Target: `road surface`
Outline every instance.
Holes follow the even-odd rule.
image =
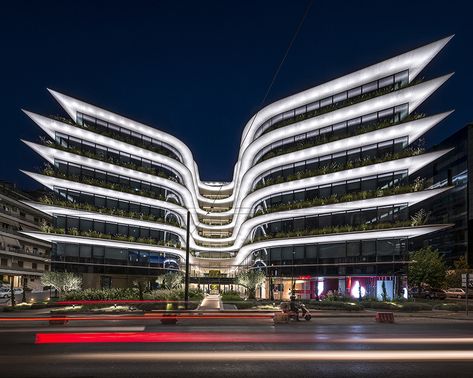
[[[401,319],[394,324],[377,324],[370,318],[325,318],[314,321],[277,325],[266,319],[183,321],[175,325],[163,325],[158,322],[144,322],[140,320],[124,321],[116,320],[99,323],[88,321],[71,322],[65,326],[50,326],[43,322],[0,322],[0,371],[4,377],[82,377],[278,377],[462,377],[471,377],[473,369],[473,322],[436,319]]]

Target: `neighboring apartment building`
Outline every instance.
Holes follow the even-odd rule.
[[[190,212],[190,239],[192,274],[199,277],[232,276],[241,269],[263,269],[269,276],[259,295],[286,297],[294,279],[299,296],[310,297],[336,292],[344,294],[378,296],[383,283],[392,297],[406,289],[405,272],[409,260],[408,240],[445,229],[448,225],[411,223],[412,207],[450,188],[427,189],[418,175],[420,169],[432,163],[448,151],[426,152],[415,143],[421,136],[448,116],[447,112],[427,116],[417,111],[418,107],[451,76],[416,81],[418,75],[451,38],[441,40],[275,102],[262,109],[250,119],[244,129],[232,182],[202,182],[190,148],[171,135],[54,91],[50,92],[71,118],[48,117],[25,112],[50,137],[42,144],[25,142],[51,164],[42,173],[25,173],[51,190],[52,196],[32,206],[54,218],[54,228],[27,234],[53,243],[53,269],[81,272],[88,286],[126,286],[138,277],[152,277],[164,270],[179,269],[185,258],[186,216]]]
[[[13,278],[14,287],[22,287],[26,286],[39,291],[42,287],[40,279],[42,274],[50,269],[50,257],[51,243],[22,234],[22,232],[38,232],[44,223],[51,222],[51,217],[25,204],[24,201],[32,202],[33,197],[17,189],[13,185],[6,183],[0,183],[0,275],[3,285],[10,285]]]

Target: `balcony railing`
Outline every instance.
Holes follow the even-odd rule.
[[[84,211],[127,218],[151,222],[155,223],[166,224],[181,228],[185,228],[177,222],[157,217],[153,215],[148,215],[140,213],[113,208],[113,209],[101,207],[100,208],[90,204],[86,203],[80,203],[57,199],[57,198],[49,196],[43,196],[39,199],[42,204],[60,207],[74,209]]]
[[[269,207],[264,210],[259,210],[254,213],[253,217],[278,212],[290,210],[314,207],[362,200],[374,198],[384,197],[409,193],[423,191],[426,187],[426,181],[419,178],[412,184],[368,191],[362,191],[353,193],[349,193],[339,196],[335,195],[325,198],[319,198],[319,197],[309,200],[297,201]]]
[[[254,191],[268,186],[317,176],[366,166],[415,156],[422,154],[425,150],[422,148],[407,148],[394,154],[388,153],[381,157],[374,157],[349,161],[343,164],[335,163],[323,166],[313,170],[304,170],[288,176],[287,177],[279,176],[274,179],[266,179],[263,183],[262,178],[255,186]]]

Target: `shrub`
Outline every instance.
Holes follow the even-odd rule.
[[[113,288],[109,289],[87,289],[80,291],[75,291],[68,293],[64,296],[64,300],[134,300],[139,299],[139,294],[137,289],[129,288]]]
[[[466,309],[466,304],[460,303],[444,303],[436,305],[434,307],[435,310],[454,311],[452,312],[465,311]],[[473,310],[473,304],[469,304],[468,307],[469,310]]]
[[[250,301],[246,301],[238,300],[240,301],[230,302],[226,302],[226,304],[232,304],[236,306],[238,310],[245,309],[249,309],[258,305],[258,302],[256,301],[248,300]]]
[[[29,307],[32,309],[42,309],[50,307],[50,305],[46,303],[34,303]]]
[[[243,300],[243,299],[237,291],[230,291],[222,294],[222,301],[239,301]]]
[[[427,303],[419,302],[407,302],[403,304],[402,304],[400,308],[400,311],[406,312],[427,311],[431,311],[432,309],[432,305]]]
[[[395,303],[389,302],[369,301],[364,301],[360,304],[365,308],[375,309],[384,310],[397,311],[401,309],[401,305],[399,305]]]
[[[316,301],[312,300],[308,302],[307,307],[311,309],[331,310],[352,311],[360,311],[364,309],[360,304],[352,302],[338,301],[327,301],[329,300],[321,301]]]

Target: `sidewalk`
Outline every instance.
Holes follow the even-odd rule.
[[[403,312],[393,311],[395,318],[420,318],[439,319],[458,320],[473,321],[473,313],[472,311],[467,318],[465,312],[430,311],[408,312]],[[348,312],[340,311],[310,310],[313,318],[374,318],[377,312],[390,312],[385,310],[369,310]]]
[[[201,303],[197,309],[200,310],[213,310],[218,311],[223,309],[224,308],[220,295],[208,295],[203,299]]]

